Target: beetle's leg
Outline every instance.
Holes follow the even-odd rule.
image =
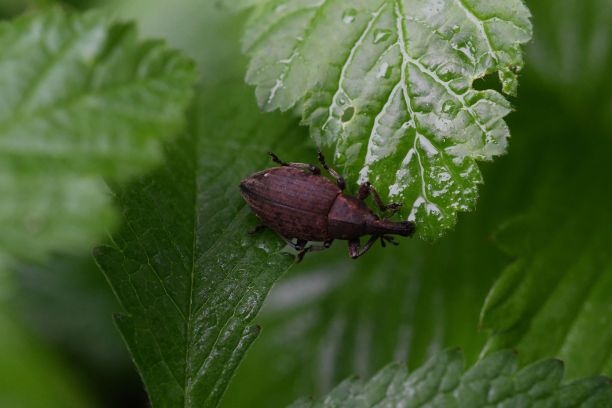
[[[326,162],[324,157],[320,149],[318,151],[318,159],[321,164],[330,174],[336,181],[337,184],[340,189],[343,190],[345,189],[346,185],[344,178],[337,173],[334,169],[330,168]]]
[[[300,251],[304,250],[308,242],[309,241],[297,239],[296,244],[294,248],[299,251]]]
[[[295,244],[291,239],[289,239],[281,236],[282,239],[290,246],[297,251],[303,251],[307,243],[307,241],[298,239]]]
[[[315,175],[319,175],[321,174],[321,170],[319,168],[312,164],[304,163],[300,163],[290,162],[292,163],[287,163],[287,166],[310,172],[311,173]]]
[[[372,235],[363,248],[360,248],[360,240],[358,239],[353,240],[349,240],[349,254],[351,258],[355,259],[361,256],[367,252],[380,237],[376,235]]]
[[[334,240],[328,240],[323,243],[323,245],[312,245],[306,248],[299,252],[296,258],[296,263],[300,263],[303,259],[306,253],[312,252],[321,251],[328,249],[333,241]]]
[[[399,210],[402,206],[402,203],[396,203],[384,204],[379,194],[373,186],[369,182],[365,182],[360,185],[358,194],[358,198],[363,201],[372,193],[374,200],[381,211],[391,211],[391,214],[393,214]]]
[[[390,243],[395,246],[398,246],[399,244],[400,243],[396,242],[393,236],[385,235],[384,235],[380,237],[380,241],[383,248],[386,247],[386,242]]]
[[[247,233],[250,235],[254,235],[268,228],[265,224],[261,223],[258,225],[252,230]]]
[[[302,170],[307,171],[313,174],[317,175],[321,174],[321,170],[319,168],[312,164],[305,163],[285,162],[281,160],[274,153],[270,152],[268,153],[273,161],[281,166],[285,166],[295,168]]]
[[[308,251],[308,248],[305,249],[301,251],[296,255],[295,262],[296,264],[301,263],[305,255]]]

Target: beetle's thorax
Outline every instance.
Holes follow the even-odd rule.
[[[331,208],[328,215],[328,232],[331,237],[335,239],[355,239],[367,234],[370,227],[379,218],[361,201],[354,197],[343,194],[339,194]]]

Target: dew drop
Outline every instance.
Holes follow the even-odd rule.
[[[442,112],[449,114],[456,112],[457,108],[457,106],[455,102],[451,100],[448,100],[443,104],[442,108]]]
[[[377,75],[377,78],[389,78],[391,73],[391,69],[389,64],[387,62],[383,62],[385,63],[381,64],[380,68]]]
[[[467,44],[467,46],[472,54],[473,56],[476,52],[476,50],[472,42],[470,41],[468,41]]]
[[[352,8],[345,10],[342,16],[342,19],[345,24],[349,24],[353,22],[355,19],[357,14],[357,10],[353,8]]]
[[[388,39],[391,35],[391,31],[387,29],[376,29],[373,34],[374,38],[373,43],[377,44]]]

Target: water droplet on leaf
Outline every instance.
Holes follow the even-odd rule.
[[[380,67],[379,72],[378,70],[377,78],[389,78],[390,76],[391,70],[390,65],[386,62],[384,62]]]
[[[378,29],[374,30],[374,43],[377,44],[388,39],[391,35],[391,31],[387,29]]]
[[[355,19],[357,14],[357,10],[353,8],[352,8],[345,10],[342,16],[342,19],[345,24],[349,24],[353,22]]]
[[[457,106],[455,102],[451,100],[447,100],[443,105],[442,108],[442,112],[449,114],[455,113],[457,109]]]

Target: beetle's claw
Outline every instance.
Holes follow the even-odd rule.
[[[381,239],[387,242],[393,244],[391,245],[397,246],[400,244],[394,240],[396,239],[392,236],[382,236]],[[384,247],[384,244],[383,245]]]

